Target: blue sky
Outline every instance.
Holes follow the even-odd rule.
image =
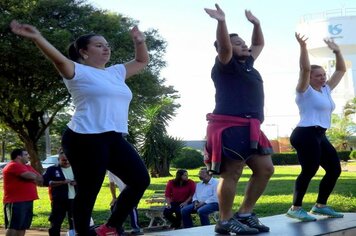
[[[206,125],[205,115],[214,109],[214,89],[210,76],[210,72],[216,53],[213,44],[215,39],[216,21],[208,16],[203,9],[208,8],[214,8],[214,4],[218,3],[225,13],[229,32],[237,32],[249,45],[253,26],[245,19],[244,10],[249,9],[261,22],[266,44],[264,50],[256,62],[255,67],[261,74],[264,80],[266,105],[265,110],[266,120],[263,128],[269,137],[288,135],[298,121],[298,111],[294,101],[294,90],[298,76],[298,67],[299,47],[294,36],[298,24],[303,16],[334,10],[353,7],[356,15],[356,0],[292,0],[288,1],[276,0],[247,0],[243,1],[235,0],[223,0],[217,1],[203,0],[90,0],[88,2],[99,8],[106,9],[122,14],[139,21],[138,27],[142,30],[146,30],[150,28],[158,29],[159,33],[168,43],[166,56],[167,66],[161,73],[162,77],[167,78],[167,85],[172,85],[180,92],[181,98],[178,102],[182,105],[177,115],[171,123],[168,129],[169,134],[187,140],[198,140],[204,138]]]

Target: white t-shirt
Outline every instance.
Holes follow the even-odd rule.
[[[75,112],[67,126],[75,132],[88,134],[99,133],[110,131],[128,133],[128,114],[129,104],[132,98],[132,92],[125,83],[126,70],[123,64],[114,65],[104,69],[100,69],[76,63],[75,64],[75,76],[72,80],[63,79],[66,86],[69,92],[72,96],[75,107]]]
[[[335,105],[332,99],[331,94],[331,88],[327,85],[321,88],[321,92],[314,90],[310,85],[304,93],[297,93],[296,100],[299,110],[300,120],[297,126],[299,127],[318,126],[325,128],[330,128],[331,122],[331,112],[335,109]]]
[[[120,192],[126,187],[126,186],[125,182],[124,184],[122,180],[112,173],[113,172],[108,171],[107,173],[108,173],[109,182],[114,182],[117,187],[118,187]]]
[[[65,175],[65,179],[72,180],[74,180],[74,176],[71,166],[67,168],[62,168],[61,166],[61,170],[62,170],[64,177]],[[74,186],[68,183],[68,199],[74,199],[75,195],[75,191]]]

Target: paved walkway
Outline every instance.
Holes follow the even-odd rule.
[[[48,236],[48,232],[47,229],[40,230],[32,229],[34,230],[30,229],[32,230],[26,230],[26,234],[24,235],[29,236]],[[5,235],[5,230],[4,228],[0,228],[0,235]],[[61,232],[61,236],[66,236],[66,232]]]

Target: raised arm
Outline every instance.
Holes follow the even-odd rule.
[[[310,83],[310,78],[311,68],[308,54],[306,42],[308,38],[305,38],[305,35],[301,36],[299,33],[295,33],[295,36],[300,46],[300,58],[299,63],[300,67],[299,78],[296,88],[296,92],[303,93],[307,89]]]
[[[216,10],[214,9],[209,9],[205,8],[206,13],[212,18],[217,20],[218,22],[216,33],[217,47],[219,61],[224,64],[227,64],[231,59],[233,54],[232,49],[232,47],[225,19],[225,15],[221,8],[220,8],[218,4],[215,4]]]
[[[143,33],[139,30],[137,26],[133,27],[130,33],[135,47],[135,59],[124,64],[127,71],[126,78],[126,79],[138,73],[146,67],[149,61],[149,56],[147,48],[145,41],[145,37]]]
[[[57,70],[64,78],[68,79],[72,79],[74,75],[74,63],[66,57],[44,38],[41,34],[34,26],[26,24],[21,24],[14,20],[10,23],[10,27],[12,32],[18,35],[32,40],[48,59],[53,63]]]
[[[332,90],[333,89],[338,85],[346,71],[346,67],[345,62],[341,53],[339,46],[331,39],[324,39],[324,41],[333,52],[335,55],[336,64],[336,68],[335,71],[327,82],[326,82]]]
[[[260,23],[260,22],[249,10],[245,10],[245,14],[248,21],[250,21],[253,25],[254,26],[253,29],[251,42],[251,46],[250,48],[252,57],[256,60],[257,58],[260,54],[264,46],[264,38]]]

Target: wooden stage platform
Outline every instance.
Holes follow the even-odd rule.
[[[316,216],[318,220],[313,222],[301,222],[290,218],[284,215],[285,214],[261,218],[260,219],[262,223],[270,227],[270,232],[256,234],[262,236],[314,236],[318,235],[333,236],[356,236],[356,213],[345,213],[344,218],[328,218],[320,216]],[[156,236],[214,236],[219,235],[214,232],[214,225],[210,225],[208,226],[203,226],[186,229],[175,230],[145,233],[145,235]]]

